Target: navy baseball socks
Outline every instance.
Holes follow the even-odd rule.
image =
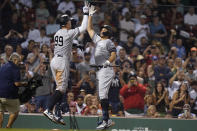
[[[96,129],[99,130],[103,130],[112,126],[113,124],[114,126],[114,122],[110,119],[109,118],[108,107],[109,109],[109,103],[108,99],[103,99],[102,98],[101,103],[103,118],[102,122],[100,122],[100,123],[97,127]]]
[[[57,102],[61,101],[61,99],[63,95],[59,90],[56,90],[54,93],[49,99],[47,107],[47,109],[42,113],[52,121],[56,123],[61,123],[59,124],[65,125],[65,124],[62,117],[57,116],[52,113],[52,111],[54,107],[54,106]]]

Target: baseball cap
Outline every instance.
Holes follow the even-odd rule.
[[[134,73],[130,73],[129,78],[133,77],[137,78],[137,75]]]
[[[146,15],[141,15],[140,18],[146,19],[147,18]]]
[[[189,50],[193,51],[197,51],[197,48],[195,47],[193,47]]]

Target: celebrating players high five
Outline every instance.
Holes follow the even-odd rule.
[[[110,67],[110,64],[115,61],[116,55],[116,49],[114,44],[110,39],[110,38],[112,34],[112,30],[110,26],[109,25],[105,25],[101,27],[100,36],[97,35],[93,29],[92,22],[92,17],[93,15],[96,11],[93,5],[90,9],[89,11],[88,26],[87,30],[91,38],[96,45],[95,52],[95,63],[98,65],[103,65],[103,68],[99,69],[97,72],[98,86],[99,96],[101,104],[103,117],[103,121],[98,125],[97,129],[102,130],[108,128],[113,125],[113,123],[111,119],[109,119],[108,109],[109,105],[108,96],[108,92],[112,81],[115,75],[114,71],[112,67]]]
[[[87,2],[85,0],[85,5],[83,8],[83,14],[84,12],[83,20],[81,26],[74,29],[71,29],[71,21],[68,15],[62,15],[60,18],[60,23],[61,29],[57,31],[54,37],[55,42],[54,55],[53,59],[52,59],[50,64],[54,79],[55,79],[56,85],[57,85],[56,90],[53,95],[49,98],[47,108],[44,112],[43,114],[48,117],[48,118],[54,122],[59,123],[65,125],[64,121],[61,116],[57,116],[52,113],[52,111],[54,107],[54,105],[62,99],[63,92],[64,94],[66,90],[68,85],[69,71],[70,55],[71,55],[73,40],[75,38],[81,33],[85,31],[87,27],[88,21],[89,6]]]

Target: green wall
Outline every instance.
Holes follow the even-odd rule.
[[[123,118],[114,117],[112,118],[115,122],[115,125],[109,130],[116,131],[197,131],[197,120],[188,120],[168,119],[155,119],[135,118]],[[42,115],[31,115],[27,114],[29,115],[19,115],[19,116],[15,123],[14,122],[13,128],[30,128],[49,129],[69,129],[70,127],[69,116],[65,116],[64,119],[67,125],[65,126],[55,124]],[[97,125],[98,117],[75,117],[78,125],[79,129],[94,129]],[[9,115],[5,115],[5,116],[4,127],[6,123]]]

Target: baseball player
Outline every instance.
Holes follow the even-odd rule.
[[[103,68],[101,68],[97,71],[98,87],[98,92],[101,105],[102,108],[103,120],[98,126],[96,129],[101,130],[108,128],[113,125],[114,121],[113,123],[111,119],[109,119],[108,109],[109,105],[108,96],[108,92],[112,81],[115,75],[114,71],[112,67],[110,67],[110,65],[116,58],[116,49],[114,44],[110,39],[110,38],[112,34],[112,30],[110,26],[109,25],[105,25],[101,27],[100,36],[97,35],[93,29],[92,22],[92,17],[93,15],[96,11],[94,6],[91,6],[91,7],[89,10],[88,26],[87,30],[91,38],[96,45],[95,52],[95,64],[98,65],[103,65]]]
[[[65,125],[64,120],[63,121],[62,117],[59,117],[52,113],[52,111],[54,107],[54,105],[60,101],[61,101],[62,96],[65,92],[68,85],[69,71],[70,55],[71,57],[72,45],[73,39],[75,39],[78,35],[86,30],[88,22],[88,19],[89,5],[87,1],[85,1],[85,5],[83,8],[83,12],[84,14],[81,26],[74,29],[71,29],[71,20],[68,15],[62,15],[60,18],[60,23],[61,29],[57,31],[55,35],[54,36],[55,45],[54,52],[54,56],[52,59],[50,64],[53,76],[57,85],[56,90],[53,95],[49,98],[47,108],[43,113],[43,114],[51,120],[56,123],[59,123]]]

